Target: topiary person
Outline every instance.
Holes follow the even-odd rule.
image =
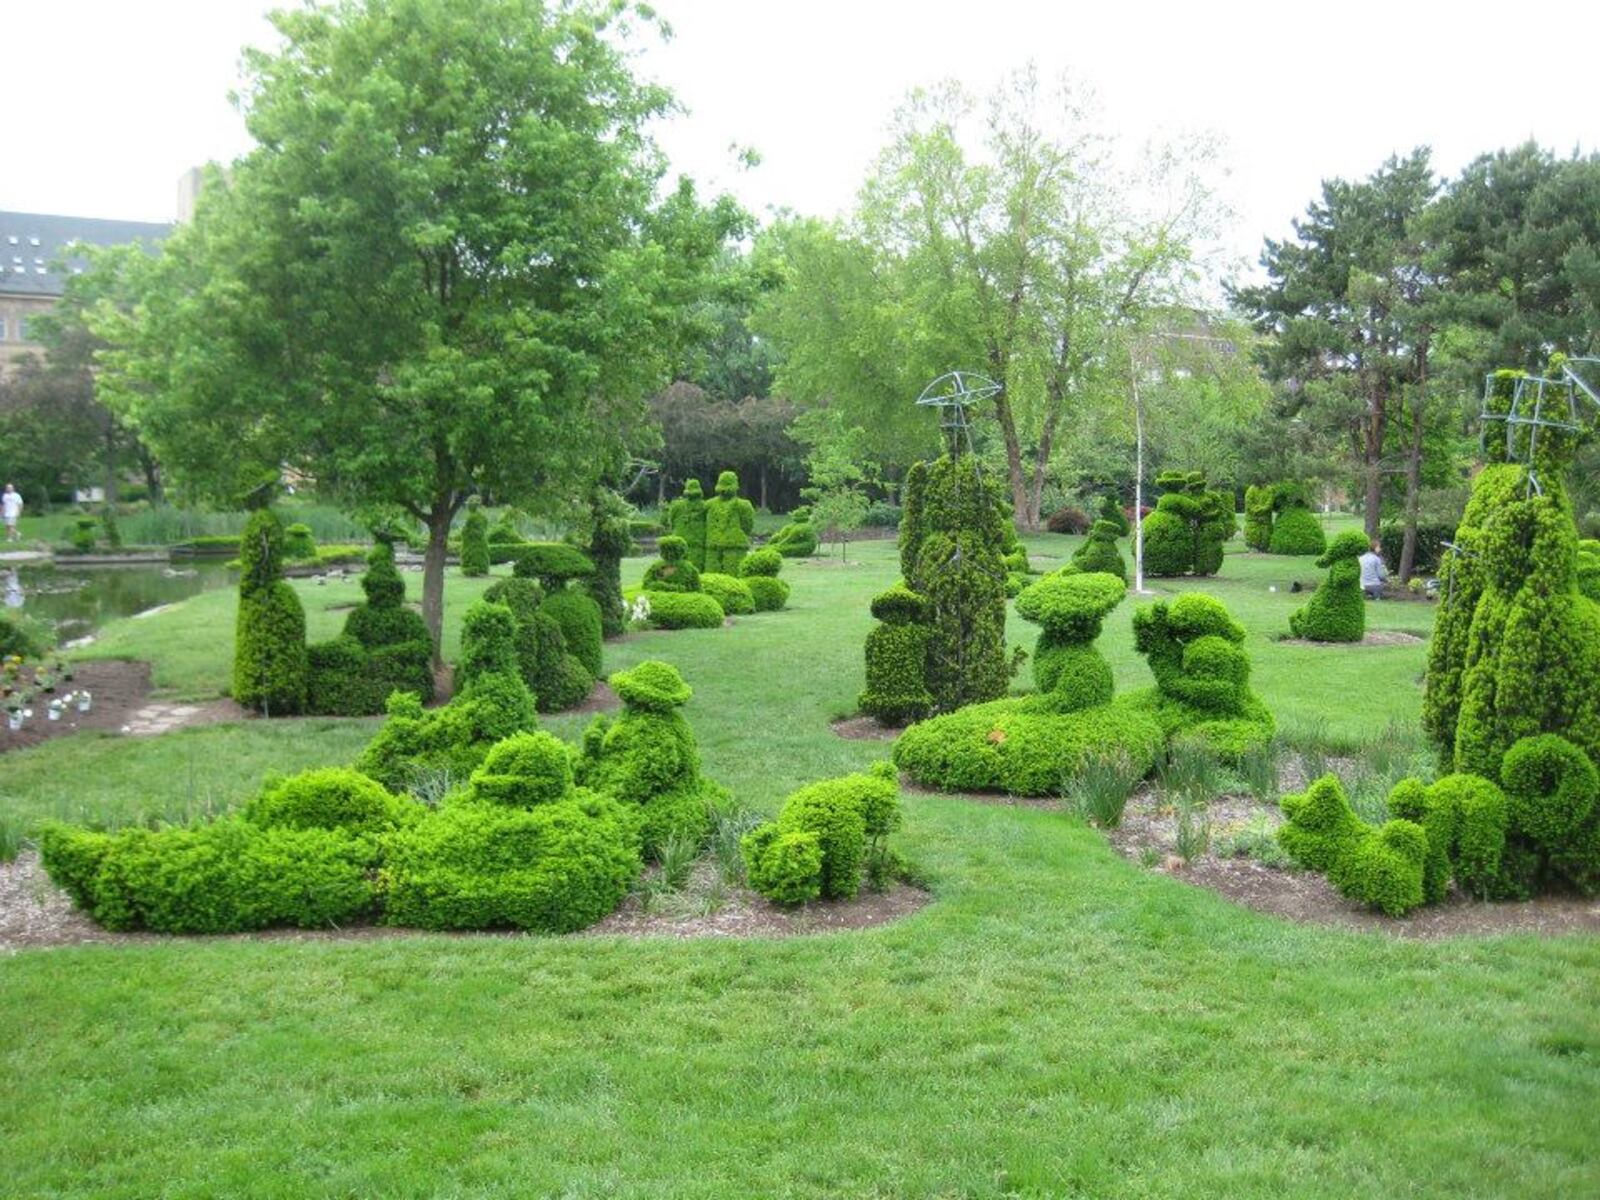
[[[751,502],[740,497],[738,476],[733,470],[724,470],[718,477],[714,497],[705,504],[705,561],[702,570],[738,577],[740,564],[748,548],[754,527],[755,508]]]
[[[927,600],[900,583],[873,598],[871,612],[879,623],[869,632],[865,646],[866,686],[857,701],[862,712],[887,725],[897,725],[923,718],[932,710],[934,699],[926,686],[927,628]]]
[[[1102,518],[1095,521],[1086,540],[1073,554],[1071,562],[1085,573],[1105,573],[1114,575],[1125,582],[1127,577],[1126,564],[1116,544],[1118,535],[1117,528],[1113,523]]]
[[[686,549],[685,559],[698,570],[706,569],[707,531],[706,502],[699,479],[690,479],[685,482],[681,496],[667,507],[667,523],[673,534],[684,541]]]
[[[680,535],[668,535],[659,539],[657,545],[660,557],[646,568],[642,584],[643,590],[661,592],[697,592],[701,590],[698,570],[688,558],[688,545]]]

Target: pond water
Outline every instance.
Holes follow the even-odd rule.
[[[114,566],[70,566],[47,563],[0,567],[0,586],[6,611],[30,615],[54,626],[58,644],[96,633],[106,622],[233,584],[235,575],[223,563],[205,561]]]

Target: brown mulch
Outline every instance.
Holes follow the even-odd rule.
[[[570,714],[583,715],[615,711],[621,707],[620,699],[608,683],[602,679],[597,682],[586,699],[578,705],[563,712]]]
[[[821,901],[791,909],[781,908],[744,889],[731,889],[714,911],[647,911],[639,896],[630,896],[616,912],[576,936],[667,937],[779,937],[870,928],[908,916],[932,901],[931,894],[906,884],[898,884],[886,893],[864,893],[852,901]],[[322,930],[273,929],[244,934],[189,936],[115,932],[104,929],[72,906],[70,899],[49,880],[35,850],[24,850],[13,863],[0,863],[0,954],[26,949],[91,944],[142,944],[183,941],[345,941],[417,936],[422,932],[373,924]],[[511,930],[457,933],[458,938],[523,936]]]
[[[830,727],[837,736],[850,740],[879,741],[893,741],[904,731],[905,726],[885,726],[870,716],[857,716],[848,718],[840,718],[830,722]]]
[[[0,723],[0,753],[31,747],[52,739],[84,731],[122,732],[137,712],[151,704],[151,669],[149,663],[115,660],[73,663],[74,680],[62,683],[57,691],[88,690],[92,696],[92,708],[82,715],[72,706],[54,723],[46,717],[49,695],[37,694],[31,706],[35,712],[21,730],[13,732]],[[188,710],[180,722],[183,727],[247,718],[250,714],[230,700],[222,699],[182,707]]]
[[[1161,805],[1156,791],[1146,786],[1131,796],[1121,824],[1106,835],[1114,848],[1135,863],[1155,859],[1153,868],[1180,880],[1209,889],[1247,907],[1296,922],[1422,939],[1526,933],[1546,935],[1573,932],[1600,932],[1600,901],[1568,896],[1547,896],[1524,902],[1486,903],[1452,892],[1443,903],[1423,907],[1403,918],[1392,918],[1366,908],[1340,895],[1320,873],[1271,866],[1249,857],[1221,857],[1215,852],[1220,838],[1263,817],[1274,827],[1282,820],[1277,807],[1248,797],[1220,796],[1209,805],[1212,849],[1186,863],[1176,854],[1176,812]]]
[[[1021,807],[1048,810],[1064,810],[1066,806],[1061,799],[1054,797],[1030,797],[995,791],[957,792],[920,785],[903,773],[900,778],[900,787],[903,794],[922,796],[951,796],[980,803],[1003,807]]]
[[[1418,644],[1426,641],[1423,637],[1406,632],[1390,630],[1368,630],[1360,643],[1314,641],[1309,639],[1281,638],[1278,644],[1289,645],[1334,648],[1356,645],[1367,646],[1393,646]]]

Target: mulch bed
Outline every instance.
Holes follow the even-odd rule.
[[[578,705],[562,712],[567,714],[582,715],[617,711],[621,706],[620,699],[608,683],[602,679],[597,682],[586,699]]]
[[[840,718],[830,722],[830,727],[837,736],[850,740],[879,741],[894,741],[904,730],[905,726],[884,726],[875,719],[867,716],[856,716],[847,718]]]
[[[1288,645],[1333,648],[1358,646],[1380,647],[1418,644],[1427,640],[1418,635],[1401,631],[1387,630],[1368,630],[1360,643],[1340,642],[1324,642],[1305,639],[1287,638],[1279,639],[1280,644]]]
[[[902,883],[883,893],[864,893],[851,901],[821,901],[791,909],[777,907],[755,893],[742,889],[729,890],[722,905],[712,912],[647,911],[638,896],[630,896],[616,912],[574,937],[598,936],[695,938],[700,937],[782,937],[870,928],[911,915],[932,901],[930,893]],[[102,928],[73,907],[67,896],[50,882],[35,851],[26,849],[12,864],[0,863],[0,955],[22,949],[95,944],[137,944],[224,941],[356,941],[421,935],[421,931],[374,925],[322,930],[274,929],[245,934],[190,936],[111,932]],[[513,931],[484,931],[448,935],[465,938],[525,936]]]
[[[73,663],[74,679],[61,685],[60,691],[88,690],[93,698],[90,712],[81,714],[72,706],[54,723],[45,716],[49,696],[36,696],[32,705],[34,716],[17,732],[0,725],[0,753],[31,747],[52,739],[84,731],[121,732],[136,712],[150,703],[151,671],[149,663],[115,660]],[[219,700],[192,706],[195,711],[184,719],[184,726],[247,718],[249,714],[230,700]]]

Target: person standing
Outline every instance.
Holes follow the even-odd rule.
[[[1382,598],[1384,583],[1388,577],[1388,572],[1380,552],[1380,542],[1374,541],[1370,543],[1368,551],[1359,557],[1360,573],[1360,586],[1367,599],[1377,600]]]
[[[21,540],[18,525],[24,504],[20,494],[11,483],[7,483],[3,492],[0,496],[0,518],[5,523],[7,541]]]

